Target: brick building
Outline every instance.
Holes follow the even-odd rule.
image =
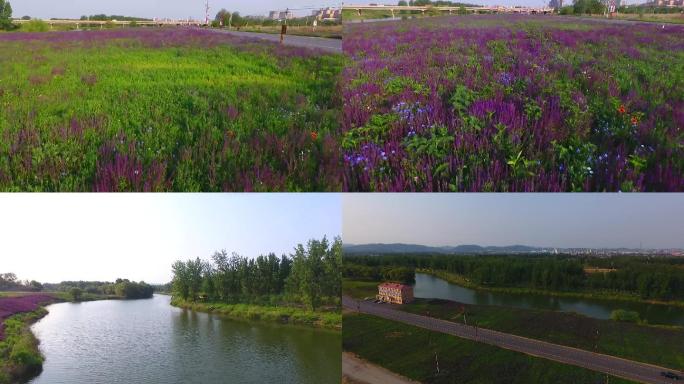
[[[396,283],[383,283],[378,286],[378,294],[376,298],[385,302],[400,304],[409,303],[414,299],[412,286]]]

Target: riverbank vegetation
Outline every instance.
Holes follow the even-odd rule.
[[[680,352],[684,341],[684,328],[677,326],[664,326],[642,325],[632,322],[596,319],[573,313],[555,311],[517,308],[487,305],[472,305],[437,299],[416,299],[412,303],[396,307],[401,310],[446,320],[480,327],[582,349],[680,370],[684,369],[684,355]]]
[[[425,383],[487,383],[491,384],[556,383],[605,383],[604,374],[480,343],[368,315],[354,314],[344,314],[343,350],[356,353],[360,357],[409,378]],[[630,382],[616,377],[611,377],[609,382],[625,384]]]
[[[56,300],[53,296],[46,294],[21,294],[13,292],[9,295],[0,295],[0,384],[14,383],[28,378],[40,372],[42,366],[43,358],[38,348],[38,342],[29,330],[31,324],[47,314],[47,312],[42,306]]]
[[[321,240],[311,240],[305,245],[298,245],[292,255],[278,257],[274,254],[264,255],[252,259],[233,253],[230,257],[225,250],[215,253],[209,261],[199,259],[175,262],[172,267],[173,271],[172,293],[175,305],[225,314],[237,317],[272,320],[321,326],[330,328],[339,327],[341,320],[340,313],[341,277],[341,241],[338,237],[331,243],[325,237]]]
[[[671,305],[684,305],[684,261],[680,258],[627,256],[603,258],[591,256],[539,255],[490,255],[468,256],[444,255],[383,255],[381,256],[345,256],[345,265],[352,264],[373,267],[389,266],[414,268],[422,272],[429,273],[453,283],[471,288],[526,294],[540,293],[561,296],[633,301],[662,302]],[[585,269],[589,267],[606,272],[587,273]]]

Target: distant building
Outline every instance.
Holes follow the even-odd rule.
[[[270,11],[269,14],[268,19],[273,20],[289,20],[294,18],[295,17],[293,12],[288,10],[289,11]]]
[[[414,298],[413,293],[413,288],[412,286],[396,283],[383,283],[378,286],[378,295],[375,297],[379,300],[386,302],[398,304],[403,304],[411,302]]]
[[[683,7],[684,5],[684,0],[657,0],[654,2],[656,6],[665,7]]]
[[[327,20],[332,21],[336,21],[341,20],[342,15],[341,14],[341,9],[337,9],[328,7],[330,8],[327,8],[313,11],[312,14],[317,20],[325,21]]]

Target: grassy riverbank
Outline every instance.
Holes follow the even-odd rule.
[[[42,364],[44,359],[38,347],[38,341],[30,330],[30,325],[49,313],[45,308],[41,307],[32,312],[18,314],[7,318],[4,322],[4,339],[0,340],[0,384],[14,383],[27,380],[36,375],[42,370]]]
[[[339,312],[325,311],[311,311],[296,307],[287,307],[265,306],[249,304],[232,304],[209,302],[190,302],[175,298],[171,300],[171,304],[177,307],[191,309],[197,311],[224,315],[231,318],[253,320],[269,321],[297,325],[301,325],[328,329],[341,330],[342,324],[342,317]]]
[[[454,284],[467,288],[505,293],[527,295],[541,295],[559,297],[602,300],[611,300],[651,304],[667,305],[671,306],[684,307],[684,301],[667,301],[649,300],[643,299],[636,294],[624,292],[608,291],[557,291],[528,288],[510,287],[493,287],[480,285],[473,282],[460,275],[440,270],[424,269],[416,269],[416,273],[422,273],[432,275],[448,282]]]
[[[605,383],[605,375],[585,369],[559,363],[452,336],[367,315],[344,314],[343,350],[355,353],[364,359],[407,377],[425,383],[504,383],[508,384],[527,383]],[[631,383],[627,380],[611,377],[610,383]],[[439,363],[440,373],[436,373],[436,356]]]
[[[684,356],[681,352],[684,341],[684,327],[641,325],[610,320],[600,320],[573,313],[482,305],[471,305],[436,299],[416,299],[413,303],[396,308],[409,312],[433,317],[464,324],[464,314],[468,324],[503,332],[610,355],[667,367],[680,370],[684,369]]]

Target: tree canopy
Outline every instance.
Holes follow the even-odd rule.
[[[254,258],[249,258],[233,253],[229,255],[225,250],[215,252],[209,262],[198,258],[185,261],[176,261],[172,266],[173,276],[172,287],[173,295],[184,300],[196,301],[201,300],[220,301],[230,303],[252,303],[271,302],[275,300],[288,301],[302,304],[313,310],[325,303],[337,303],[341,294],[341,240],[336,238],[332,244],[324,237],[322,240],[311,240],[305,245],[298,245],[292,255],[278,257],[272,253]]]

